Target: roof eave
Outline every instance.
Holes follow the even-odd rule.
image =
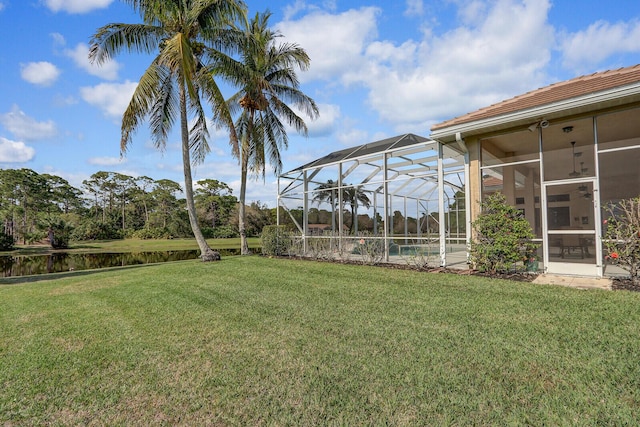
[[[556,113],[591,106],[597,104],[613,101],[640,94],[640,81],[633,84],[593,93],[531,108],[497,116],[441,128],[432,131],[429,138],[443,142],[449,142],[455,140],[455,135],[459,133],[464,136],[472,134],[477,134],[488,128],[494,129],[502,127],[506,127],[515,123],[529,120],[534,121]]]

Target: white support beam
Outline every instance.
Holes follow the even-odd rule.
[[[307,245],[308,244],[307,237],[309,234],[308,220],[309,204],[309,195],[308,184],[309,182],[307,178],[307,170],[304,173],[304,184],[303,214],[303,254],[306,255],[308,250]]]
[[[338,163],[338,205],[339,209],[338,216],[338,247],[341,253],[343,245],[343,227],[344,221],[343,208],[344,204],[343,195],[342,169],[343,163]]]
[[[444,180],[443,153],[443,145],[438,142],[438,150],[439,154],[438,163],[438,184],[439,226],[440,248],[440,264],[442,267],[446,267],[446,233],[445,212]]]
[[[383,162],[383,206],[384,214],[383,218],[384,220],[384,231],[383,238],[384,236],[385,257],[385,261],[388,262],[389,260],[389,251],[390,247],[388,239],[389,235],[388,231],[389,229],[389,212],[388,177],[387,163],[388,159],[388,156],[385,152]]]

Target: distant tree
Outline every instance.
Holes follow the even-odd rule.
[[[312,200],[319,205],[325,202],[329,203],[331,207],[331,218],[330,223],[332,227],[332,231],[336,229],[335,214],[336,208],[339,200],[338,195],[337,182],[330,179],[325,183],[323,183],[317,186],[314,190],[314,195]]]
[[[355,186],[348,184],[340,190],[341,198],[337,189],[338,183],[330,179],[325,183],[320,184],[316,189],[315,187],[313,201],[319,204],[323,202],[328,202],[332,208],[332,214],[331,219],[332,229],[336,229],[335,222],[335,214],[341,199],[342,203],[339,210],[344,211],[347,204],[350,208],[349,233],[354,231],[354,219],[356,216],[356,210],[357,206],[362,206],[368,209],[371,205],[371,202],[361,186]]]
[[[356,218],[356,208],[359,206],[369,209],[371,202],[361,186],[352,186],[344,188],[343,193],[343,201],[350,206],[351,214],[351,218],[349,226],[349,232],[351,235],[354,231],[354,218]]]
[[[176,194],[181,192],[182,190],[181,186],[174,181],[166,179],[162,179],[155,182],[155,187],[151,192],[151,196],[154,202],[155,208],[153,217],[157,223],[155,225],[163,228],[167,228],[174,211],[178,209],[179,203]]]
[[[82,192],[78,189],[72,186],[67,180],[55,175],[45,174],[41,174],[46,181],[50,194],[49,199],[50,203],[56,206],[62,213],[66,214],[73,210],[81,209],[83,204],[81,196]]]
[[[232,189],[226,183],[212,179],[206,179],[197,181],[198,186],[195,191],[195,201],[197,206],[200,205],[205,212],[210,225],[214,229],[219,225],[227,224],[230,216],[236,207],[237,201],[236,197],[232,195]]]

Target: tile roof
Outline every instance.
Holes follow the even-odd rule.
[[[579,77],[540,88],[512,98],[432,126],[431,131],[503,115],[541,106],[619,87],[640,82],[640,64],[634,66],[601,72]]]

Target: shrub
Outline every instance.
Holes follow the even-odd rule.
[[[487,197],[482,203],[482,212],[476,221],[472,224],[477,235],[471,245],[471,258],[477,269],[491,273],[504,272],[514,269],[517,262],[529,260],[534,256],[538,245],[531,241],[534,237],[530,224],[516,208],[507,204],[505,196],[500,193],[496,193]]]
[[[151,239],[170,239],[174,237],[167,228],[155,228],[147,227],[135,231],[131,233],[131,238],[144,240]]]
[[[356,240],[353,253],[361,256],[363,264],[372,265],[378,264],[384,259],[385,253],[385,242],[384,240],[370,234],[370,233],[365,232],[360,234],[360,238]]]
[[[605,211],[609,217],[605,220],[606,230],[604,244],[608,259],[610,263],[617,265],[629,272],[632,282],[636,285],[639,281],[638,277],[640,273],[640,197],[629,199],[624,199],[617,203],[610,204],[606,206]]]
[[[63,220],[59,220],[58,222],[50,225],[48,229],[48,238],[50,242],[51,247],[55,249],[67,249],[69,246],[70,235],[71,235],[73,228]]]
[[[91,240],[102,240],[119,239],[123,237],[123,232],[108,223],[92,220],[84,221],[74,229],[71,235],[71,239],[76,241]]]
[[[262,253],[264,255],[276,256],[288,255],[293,244],[294,239],[293,234],[286,226],[268,225],[262,229],[261,237]]]
[[[239,234],[236,228],[230,225],[219,225],[214,228],[209,226],[202,226],[201,230],[203,234],[206,238],[230,238],[239,237]]]
[[[3,232],[0,232],[0,251],[8,251],[14,249],[14,240],[12,236],[7,234]]]

